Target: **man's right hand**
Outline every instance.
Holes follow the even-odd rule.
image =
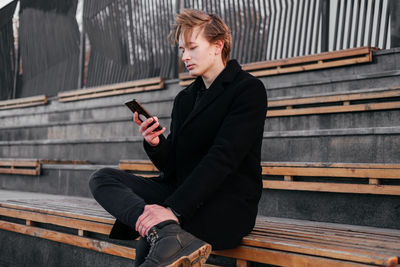
[[[136,111],[134,114],[134,121],[139,127],[139,131],[147,142],[148,143],[152,146],[156,146],[158,145],[160,141],[159,136],[163,133],[164,133],[166,129],[167,128],[163,127],[162,130],[157,131],[153,131],[159,126],[158,118],[157,117],[149,118],[142,122],[139,118],[138,114]],[[155,122],[152,126],[151,124],[155,119]],[[151,125],[150,127],[148,126]]]

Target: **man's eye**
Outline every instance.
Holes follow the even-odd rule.
[[[194,47],[190,47],[190,50],[192,50],[198,47],[196,46],[192,46]]]

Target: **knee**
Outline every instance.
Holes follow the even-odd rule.
[[[109,177],[113,176],[111,175],[114,171],[114,169],[110,168],[103,168],[94,172],[91,176],[89,180],[89,187],[92,194],[93,195],[95,195],[96,192],[100,185],[101,186]]]

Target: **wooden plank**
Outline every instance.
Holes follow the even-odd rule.
[[[1,160],[0,158],[0,166],[7,166],[24,167],[37,167],[39,164],[39,160],[31,159],[33,160]]]
[[[38,161],[42,164],[55,164],[53,165],[60,164],[65,164],[82,165],[87,165],[92,163],[90,161],[82,160],[57,160],[45,159],[41,159]]]
[[[368,47],[360,47],[362,48],[357,48],[342,50],[337,51],[325,52],[319,54],[311,55],[301,56],[285,59],[271,61],[267,61],[250,63],[243,65],[243,70],[250,71],[260,69],[271,68],[281,66],[304,64],[311,62],[315,62],[327,60],[331,60],[341,58],[358,56],[363,55],[371,55],[373,49]]]
[[[368,250],[361,247],[357,248],[348,247],[344,247],[339,244],[334,244],[334,245],[293,240],[284,240],[280,238],[264,237],[248,239],[243,239],[242,243],[247,246],[278,250],[309,255],[344,260],[369,264],[384,265],[388,262],[393,260],[393,258],[397,258],[397,255],[389,252]]]
[[[149,161],[145,161],[125,160],[120,160],[119,163],[119,169],[124,170],[143,171],[156,172],[160,171]]]
[[[400,169],[400,164],[372,163],[351,163],[329,162],[279,162],[263,161],[260,166],[267,167],[313,167],[318,168],[316,167],[335,168],[348,168],[369,169]]]
[[[0,207],[0,215],[13,218],[24,219],[24,220],[51,224],[65,227],[87,231],[108,235],[111,231],[112,225],[108,224],[78,219],[56,215],[45,214],[37,212],[27,211]]]
[[[251,263],[250,262],[245,260],[237,259],[236,262],[236,266],[239,267],[250,267],[251,265]]]
[[[341,260],[337,260],[333,259],[300,254],[270,249],[265,249],[257,248],[246,246],[241,246],[234,249],[226,250],[213,251],[212,254],[244,260],[257,262],[267,264],[282,266],[310,267],[330,266],[335,267],[342,267],[371,266],[371,265]]]
[[[47,104],[48,100],[47,96],[43,95],[39,95],[39,96],[28,97],[9,100],[0,101],[0,110],[5,109],[9,109],[23,107],[34,106]]]
[[[357,184],[339,183],[329,183],[307,182],[298,182],[276,181],[263,180],[263,188],[268,189],[296,190],[305,191],[333,192],[347,193],[366,194],[394,195],[400,195],[400,186],[388,185]]]
[[[78,95],[82,95],[94,93],[107,91],[114,90],[126,89],[145,86],[150,85],[163,83],[163,79],[160,77],[156,77],[152,78],[125,82],[107,85],[94,87],[85,89],[74,90],[70,91],[62,92],[59,93],[58,96],[63,98],[65,97],[69,97]]]
[[[315,229],[322,229],[325,231],[340,231],[350,233],[360,233],[364,234],[367,233],[376,236],[380,235],[384,237],[396,237],[398,241],[400,238],[400,230],[396,229],[380,228],[368,226],[353,225],[334,223],[321,222],[295,219],[258,216],[256,223],[256,227],[261,227],[265,225],[269,228],[271,224],[278,225],[277,227],[282,227],[282,225],[286,225],[289,227],[299,227],[311,229],[310,231],[315,231]]]
[[[39,160],[33,159],[7,159],[1,160],[0,158],[0,173],[7,174],[11,174],[32,175],[40,175],[41,167]]]
[[[355,112],[368,111],[381,110],[400,109],[400,101],[394,101],[396,102],[375,103],[361,104],[357,104],[346,106],[341,105],[331,106],[316,107],[306,108],[284,109],[276,110],[268,110],[266,116],[269,117],[293,116],[304,115],[319,114],[338,113]]]
[[[326,62],[313,64],[307,64],[296,66],[288,67],[277,69],[272,69],[252,71],[249,71],[249,73],[256,77],[268,76],[273,75],[290,73],[294,72],[298,72],[312,70],[337,67],[349,65],[362,63],[366,63],[371,62],[370,55],[367,55],[362,57],[345,59]]]
[[[160,84],[159,84],[147,86],[136,87],[128,89],[124,89],[116,90],[118,89],[107,91],[101,92],[85,93],[87,94],[81,93],[83,94],[77,93],[72,96],[59,96],[59,99],[58,97],[59,102],[67,102],[80,100],[110,96],[117,95],[134,93],[139,92],[155,90],[164,88],[164,84],[162,83]]]
[[[318,168],[316,167],[335,168],[348,168],[369,169],[400,169],[400,164],[374,163],[351,163],[329,162],[279,162],[263,161],[260,166],[267,167],[313,167]],[[137,164],[150,165],[155,167],[150,160],[120,160],[120,163],[124,164],[137,163]]]
[[[257,224],[249,235],[243,239],[245,240],[260,239],[267,237],[279,238],[284,241],[288,241],[293,240],[318,244],[322,244],[339,245],[345,247],[360,248],[367,251],[369,250],[382,253],[392,253],[395,255],[400,253],[400,236],[396,236],[393,229],[391,233],[376,233],[374,228],[372,232],[366,231],[361,231],[354,227],[350,227],[346,230],[335,227],[324,227],[317,224],[316,226],[309,226],[280,223],[265,223],[261,226],[258,219]]]
[[[304,221],[299,224],[287,223],[287,220],[280,218],[278,219],[282,219],[282,223],[278,222],[260,222],[261,220],[257,217],[256,225],[251,233],[244,239],[251,238],[253,236],[280,233],[282,238],[288,238],[288,236],[296,236],[299,238],[306,236],[309,238],[315,238],[324,242],[330,240],[333,242],[340,243],[344,242],[362,247],[371,247],[383,250],[394,250],[399,251],[400,241],[400,237],[399,230],[371,227],[367,227],[368,229],[355,225],[348,226],[340,224],[336,224],[333,226],[325,226],[326,223],[314,222],[311,226],[309,221]]]
[[[275,100],[268,100],[268,107],[282,107],[299,105],[314,104],[318,104],[336,102],[373,99],[388,98],[396,97],[400,96],[400,87],[392,87],[387,90],[383,91],[375,92],[353,93],[341,94],[326,96],[313,96],[296,98]]]
[[[58,232],[51,230],[42,229],[37,227],[27,226],[0,220],[0,229],[6,230],[39,238],[41,238],[70,245],[84,248],[108,254],[122,257],[134,260],[135,258],[135,249],[107,242],[85,237],[77,236],[69,234]]]
[[[191,84],[195,79],[191,79],[189,80],[180,81],[179,84],[179,85],[183,87],[183,86],[187,86]]]
[[[400,169],[372,169],[344,168],[327,168],[321,167],[317,168],[309,167],[284,167],[266,166],[262,166],[262,174],[265,175],[295,176],[301,176],[324,177],[337,177],[360,178],[374,178],[381,179],[379,178],[392,179],[400,179]]]
[[[353,48],[344,50],[329,52],[324,52],[319,54],[313,55],[302,56],[285,59],[270,61],[256,62],[242,65],[243,70],[247,71],[256,77],[272,75],[309,70],[342,66],[361,63],[372,62],[372,52],[375,48],[365,47]],[[186,86],[192,83],[195,77],[191,76],[189,73],[180,73],[179,76],[180,81],[179,86]]]
[[[4,168],[0,168],[0,173],[5,174],[12,174],[29,175],[34,175],[32,176],[40,175],[40,173],[35,169],[31,170],[27,169],[13,169],[15,168],[10,169]]]
[[[115,219],[108,218],[92,215],[90,215],[90,211],[87,211],[87,214],[81,213],[77,210],[73,212],[63,211],[58,210],[55,208],[37,207],[24,203],[14,203],[0,202],[0,207],[7,208],[22,210],[27,211],[38,212],[38,213],[54,215],[61,216],[68,218],[78,219],[113,225],[115,221]]]

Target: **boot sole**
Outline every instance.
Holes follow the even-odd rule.
[[[210,244],[205,244],[187,256],[183,256],[173,263],[169,265],[166,266],[168,267],[199,267],[206,262],[211,252],[212,248]]]

